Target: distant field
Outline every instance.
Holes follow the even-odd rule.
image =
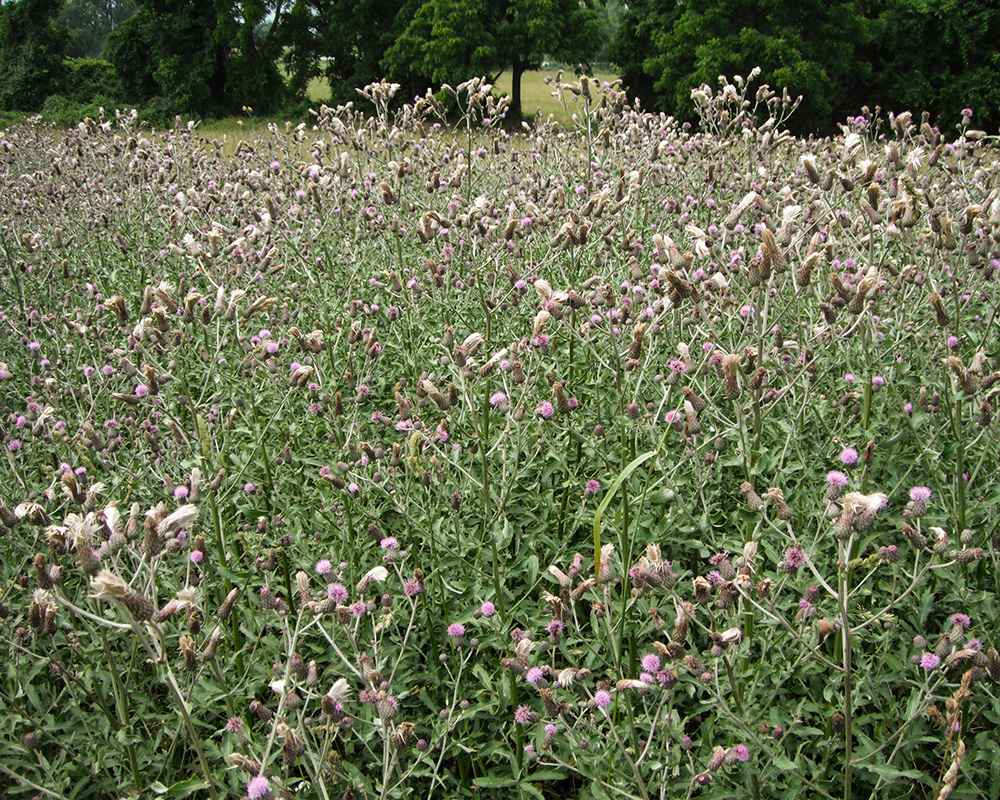
[[[525,117],[530,118],[539,110],[545,119],[550,115],[563,124],[569,124],[575,110],[570,92],[565,95],[566,109],[561,106],[558,99],[552,96],[553,87],[545,82],[546,77],[554,80],[557,69],[529,71],[522,77],[522,107]],[[206,139],[216,138],[224,142],[223,153],[231,155],[240,141],[247,140],[267,131],[267,121],[253,118],[242,119],[231,118],[204,123],[197,130]],[[308,94],[311,101],[321,103],[327,96],[326,80],[316,79],[309,84]],[[510,93],[510,73],[506,72],[497,79],[496,92]],[[598,82],[612,82],[617,79],[617,74],[606,71],[597,71],[591,77]],[[566,73],[563,78],[564,82],[575,82],[579,79],[572,73]]]
[[[572,108],[569,113],[559,105],[558,99],[552,96],[552,87],[544,81],[547,77],[554,79],[557,69],[547,69],[526,72],[522,79],[522,109],[525,116],[530,117],[540,110],[543,116],[554,115],[557,120],[566,123],[570,121]],[[328,83],[323,79],[315,79],[309,84],[308,93],[310,100],[320,102],[328,97]],[[511,88],[511,72],[505,71],[496,82],[497,91],[509,93]],[[617,75],[611,72],[597,71],[592,77],[598,81],[613,81],[617,79]],[[563,77],[565,81],[575,81],[576,77],[570,72]]]

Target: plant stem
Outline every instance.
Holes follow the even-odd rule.
[[[838,578],[838,602],[841,619],[842,653],[844,677],[844,734],[845,740],[844,783],[844,800],[852,800],[852,735],[853,710],[851,660],[851,629],[847,610],[849,571],[848,567],[852,539],[838,542],[841,566]]]

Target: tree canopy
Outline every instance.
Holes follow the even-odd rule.
[[[927,111],[943,122],[957,122],[964,106],[975,105],[978,125],[1000,126],[1000,93],[995,80],[1000,58],[994,44],[1000,31],[1000,8],[987,0],[974,0],[960,4],[953,0],[665,0],[631,0],[610,52],[628,89],[647,105],[685,119],[693,115],[690,91],[705,83],[716,85],[718,75],[748,74],[756,65],[762,68],[762,81],[804,98],[790,125],[800,132],[827,132],[864,106]]]
[[[0,5],[0,110],[38,110],[49,95],[57,93],[66,76],[63,60],[69,37],[67,31],[56,26],[54,21],[62,8],[61,0],[19,0],[19,2]]]
[[[691,91],[703,84],[716,85],[719,75],[746,75],[759,65],[762,81],[804,98],[788,124],[796,132],[827,133],[865,107],[930,112],[936,124],[951,125],[963,119],[963,109],[972,109],[976,126],[989,130],[1000,128],[1000,53],[994,44],[1000,35],[1000,6],[988,0],[724,0],[430,0],[0,0],[0,110],[38,110],[52,95],[91,95],[141,107],[147,117],[234,114],[249,106],[261,114],[302,112],[313,81],[325,78],[330,90],[326,103],[355,99],[357,89],[384,78],[404,86],[403,98],[482,75],[492,82],[507,69],[511,75],[513,113],[520,114],[522,74],[549,61],[584,68],[597,57],[609,57],[627,92],[645,105],[686,120],[695,117]],[[107,59],[80,65],[64,61],[65,56]]]

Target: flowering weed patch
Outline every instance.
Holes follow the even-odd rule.
[[[364,99],[373,113],[321,108],[311,125],[272,127],[228,154],[190,128],[150,134],[126,114],[68,132],[28,125],[1,134],[0,499],[1,778],[11,796],[464,797],[495,789],[510,797],[995,797],[1000,793],[997,683],[997,434],[1000,202],[994,141],[966,123],[952,135],[906,114],[852,118],[835,140],[798,140],[781,131],[794,102],[740,79],[695,93],[703,123],[694,130],[631,107],[621,92],[587,80],[555,86],[576,126],[503,131],[503,107],[478,80],[455,89],[463,120],[445,128],[432,95],[391,111],[392,85],[370,85]]]

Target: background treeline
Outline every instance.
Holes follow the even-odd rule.
[[[1000,5],[991,0],[661,0],[350,0],[8,0],[0,5],[0,111],[43,112],[51,118],[79,116],[99,106],[138,106],[147,120],[162,120],[179,113],[215,118],[240,113],[249,106],[259,115],[302,113],[316,86],[328,86],[331,104],[355,99],[355,89],[384,76],[403,85],[405,97],[479,74],[493,79],[509,69],[517,110],[521,75],[548,60],[584,67],[608,59],[644,107],[692,119],[691,89],[705,82],[715,86],[718,75],[747,74],[755,64],[763,68],[762,81],[804,97],[790,124],[794,131],[826,133],[864,106],[930,112],[937,124],[953,125],[967,106],[974,111],[974,125],[994,133],[1000,125]]]

